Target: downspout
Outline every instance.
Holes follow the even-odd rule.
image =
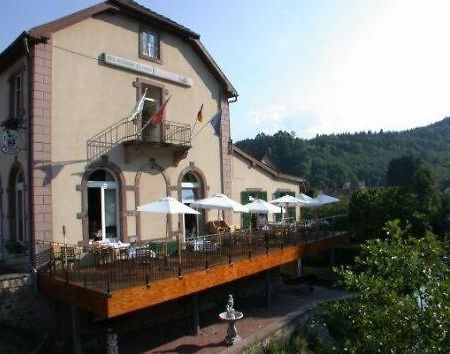
[[[34,84],[33,81],[34,59],[31,55],[30,51],[28,34],[26,34],[24,38],[24,45],[27,58],[28,88],[28,119],[27,123],[28,127],[28,140],[25,151],[28,151],[28,186],[27,190],[28,192],[27,196],[28,206],[28,225],[30,241],[29,247],[30,261],[31,268],[34,272],[36,268],[35,259],[34,220],[33,195],[32,190],[33,192],[33,160],[32,141],[33,131],[32,127],[33,117],[32,97]]]
[[[237,102],[238,98],[238,95],[234,95],[236,96],[232,96],[229,100],[228,98],[228,103],[233,103]]]

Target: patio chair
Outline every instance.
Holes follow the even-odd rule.
[[[75,249],[75,247],[69,246],[64,246],[60,248],[60,250],[59,254],[55,255],[54,259],[55,261],[55,266],[60,265],[64,267],[67,261],[67,264],[68,268],[72,267],[76,264],[77,260]]]

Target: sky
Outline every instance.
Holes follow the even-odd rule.
[[[273,134],[279,130],[293,131],[298,137],[311,138],[317,135],[348,132],[405,130],[439,121],[450,114],[450,31],[448,27],[448,15],[450,11],[450,1],[444,0],[246,0],[211,1],[197,0],[137,0],[142,4],[190,28],[201,35],[201,39],[239,93],[238,101],[231,104],[231,128],[234,141],[252,137],[259,133]],[[2,0],[0,15],[0,52],[23,31],[99,2],[94,0]]]

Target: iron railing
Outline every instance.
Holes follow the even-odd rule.
[[[163,144],[171,144],[186,147],[190,147],[191,141],[191,126],[188,124],[169,121],[162,121],[159,125],[153,126],[147,124],[140,118],[131,120],[127,117],[101,131],[87,141],[87,156],[88,160],[94,159],[106,153],[121,143],[129,141],[158,143]]]
[[[209,268],[221,264],[231,263],[240,259],[249,258],[289,246],[311,243],[333,237],[338,237],[347,233],[342,230],[337,230],[332,227],[332,223],[317,224],[312,227],[295,225],[285,226],[275,226],[268,229],[250,233],[248,230],[197,237],[181,242],[174,240],[157,240],[135,243],[125,248],[115,248],[90,245],[86,247],[41,241],[36,241],[36,264],[38,270],[41,274],[84,287],[91,288],[104,292],[109,293],[115,290],[141,284],[149,285],[152,281],[181,275],[191,272]]]

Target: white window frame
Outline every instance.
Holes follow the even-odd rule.
[[[199,182],[182,182],[181,186],[183,191],[183,189],[200,189],[201,185]],[[183,241],[187,240],[186,239],[186,232],[185,217],[183,214]],[[197,234],[199,233],[199,229],[200,225],[199,215],[196,215],[196,220]],[[194,201],[190,199],[188,200],[182,200],[182,203],[187,204],[189,204]]]
[[[95,188],[100,189],[101,195],[101,218],[102,228],[101,226],[102,234],[102,240],[104,241],[108,240],[113,241],[117,241],[121,239],[120,231],[119,204],[120,200],[119,199],[119,187],[117,182],[113,181],[87,181],[87,188]],[[106,228],[105,197],[105,189],[114,189],[116,193],[115,192],[116,199],[115,197],[116,205],[116,237],[111,239],[106,239]]]
[[[151,29],[145,28],[140,30],[140,55],[144,58],[148,59],[152,61],[160,61],[161,57],[161,47],[160,36],[159,32],[156,31]],[[155,39],[155,56],[152,56],[149,49],[147,40],[149,35],[152,35]]]
[[[16,236],[16,240],[19,242],[25,242],[28,240],[26,226],[26,208],[25,201],[26,203],[25,194],[24,182],[17,182],[17,180],[20,175],[19,173],[16,178],[15,191],[15,206],[16,220],[15,224]],[[19,202],[22,208],[21,213],[19,213]],[[21,193],[21,197],[19,197],[19,190]],[[21,225],[22,232],[19,232]]]

